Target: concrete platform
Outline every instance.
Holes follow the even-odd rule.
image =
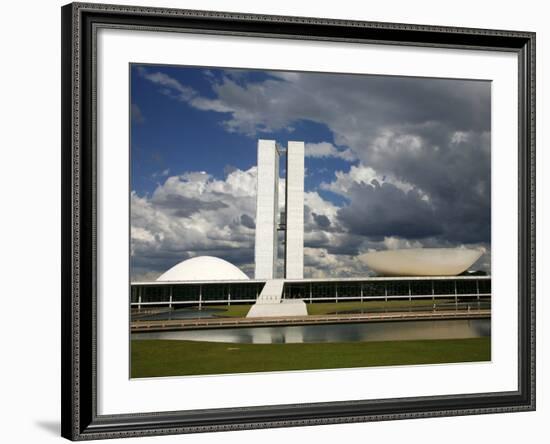
[[[307,307],[304,301],[298,300],[283,300],[279,303],[257,303],[253,305],[246,316],[247,318],[266,317],[277,317],[300,316],[307,316]]]
[[[247,318],[268,317],[308,316],[306,303],[301,300],[283,300],[282,295],[284,284],[284,279],[275,279],[267,281],[255,304],[251,308],[246,316]]]

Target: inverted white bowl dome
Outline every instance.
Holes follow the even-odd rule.
[[[363,257],[368,267],[379,275],[384,276],[455,276],[465,271],[479,259],[482,254],[480,250],[457,248],[420,248],[416,249],[412,249],[390,250],[366,253]]]
[[[247,280],[250,278],[237,267],[229,262],[219,258],[210,256],[199,256],[181,262],[171,268],[157,278],[157,281],[215,281],[238,280]]]

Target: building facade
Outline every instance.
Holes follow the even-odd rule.
[[[285,280],[282,293],[283,299],[300,299],[307,303],[382,300],[409,300],[416,299],[435,300],[448,299],[457,302],[483,300],[489,299],[491,295],[491,276],[471,276],[435,277],[403,278],[384,278],[380,277],[339,279],[306,279],[298,281]],[[267,280],[253,280],[243,281],[215,281],[157,282],[131,283],[131,304],[133,308],[152,306],[168,306],[172,307],[192,305],[255,303]]]
[[[257,155],[257,194],[255,240],[255,279],[273,279],[276,273],[278,240],[278,233],[277,220],[279,209],[278,199],[280,154],[274,140],[258,140]]]
[[[273,279],[277,277],[278,243],[278,231],[284,231],[284,266],[283,277],[287,279],[303,279],[304,210],[304,166],[305,146],[304,142],[290,141],[286,150],[279,148],[274,140],[265,140],[259,139],[257,147],[257,197],[255,247],[255,279]],[[283,208],[279,208],[279,165],[281,156],[286,156],[285,198]],[[279,224],[280,213],[282,219]]]

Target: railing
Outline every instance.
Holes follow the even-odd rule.
[[[221,328],[242,327],[264,325],[297,325],[371,322],[403,321],[420,320],[479,319],[488,318],[491,314],[490,309],[477,309],[468,311],[438,312],[431,311],[417,312],[403,312],[336,315],[312,315],[300,317],[281,317],[275,318],[271,317],[259,318],[219,318],[172,320],[144,321],[136,320],[131,323],[131,332],[140,332],[193,329],[204,328]]]

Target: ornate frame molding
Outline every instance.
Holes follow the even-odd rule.
[[[535,33],[526,32],[295,17],[78,3],[62,7],[62,320],[62,436],[72,440],[97,439],[277,427],[525,411],[535,408]],[[338,402],[137,414],[97,415],[96,366],[96,200],[95,127],[96,119],[95,50],[96,32],[99,27],[234,35],[436,47],[516,52],[519,62],[519,226],[519,372],[518,391],[467,395]]]

